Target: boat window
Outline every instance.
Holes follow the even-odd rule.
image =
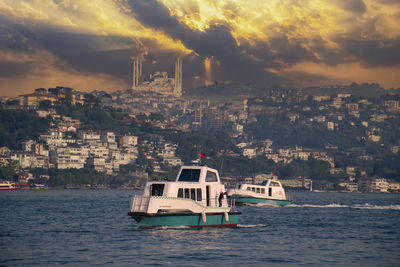
[[[163,194],[163,190],[165,185],[163,184],[154,184],[150,185],[151,196],[162,196]]]
[[[256,190],[256,193],[260,193],[260,188],[256,188],[257,192]]]
[[[183,188],[179,188],[177,197],[179,198],[183,198]]]
[[[251,188],[249,187],[246,188],[248,189],[246,190],[251,191]]]
[[[255,187],[252,187],[252,191],[255,192]]]
[[[187,188],[185,188],[185,198],[190,198],[189,191],[189,189]]]
[[[192,200],[196,200],[196,198],[195,193],[196,193],[194,188],[192,188],[191,191],[191,198]]]
[[[276,187],[280,187],[279,184],[280,183],[274,182],[271,181],[270,186]]]
[[[207,171],[206,178],[206,182],[217,182],[217,177],[216,173],[209,171]]]
[[[265,194],[265,188],[261,188],[261,194]]]
[[[202,190],[198,188],[197,191],[197,201],[202,201]]]
[[[178,180],[181,181],[186,181],[197,182],[199,181],[200,173],[200,169],[182,169],[181,173]]]

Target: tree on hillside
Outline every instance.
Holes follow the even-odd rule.
[[[11,149],[20,149],[21,143],[29,139],[37,140],[40,133],[44,133],[48,130],[50,122],[47,118],[39,118],[35,112],[22,110],[0,110],[0,146],[6,146]]]

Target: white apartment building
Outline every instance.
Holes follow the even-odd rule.
[[[39,140],[41,140],[45,141],[48,146],[62,147],[66,147],[67,146],[67,142],[64,138],[63,140],[64,135],[63,133],[57,130],[57,131],[52,130],[47,133],[49,134],[42,134],[39,136]]]
[[[276,163],[278,163],[280,159],[279,160],[279,155],[275,153],[269,153],[265,155],[267,159],[271,159],[272,160]]]
[[[388,192],[389,187],[389,183],[388,183],[387,179],[383,178],[373,178],[370,180],[369,191],[372,192]]]
[[[379,142],[381,140],[381,136],[377,135],[376,135],[370,134],[372,135],[368,135],[369,140],[371,140],[373,142]]]
[[[287,148],[280,148],[278,151],[279,156],[282,157],[292,157],[293,155],[292,156],[293,149]]]
[[[177,157],[171,156],[167,156],[166,158],[165,156],[162,162],[163,164],[167,164],[173,166],[179,166],[183,165],[183,163],[181,159]]]
[[[75,168],[77,169],[84,168],[84,165],[89,155],[89,149],[86,147],[58,147],[55,149],[50,151],[50,163],[53,163],[57,169],[64,169]]]
[[[41,155],[37,155],[31,152],[23,151],[10,151],[9,154],[9,159],[12,160],[17,161],[19,166],[22,168],[36,168],[34,167],[48,168],[48,164],[49,162],[48,157]]]
[[[329,130],[333,131],[335,128],[335,123],[330,121],[328,123],[327,121],[327,126],[328,130]]]
[[[103,158],[107,159],[109,156],[109,149],[107,147],[103,146],[96,145],[92,145],[90,146],[89,147],[89,154],[92,156]]]
[[[106,169],[105,164],[106,166],[106,162],[105,158],[95,157],[89,157],[86,162],[86,165],[91,168],[95,169],[97,171],[101,172],[105,172]]]
[[[257,148],[244,148],[243,151],[243,156],[250,158],[252,158],[256,157],[257,153]]]
[[[120,165],[124,165],[133,163],[137,158],[137,151],[136,153],[126,152],[121,152],[120,154],[119,163]]]
[[[59,169],[69,169],[73,168],[78,169],[84,168],[84,165],[85,163],[79,155],[63,154],[58,154],[56,159],[54,163],[56,168]]]
[[[101,131],[100,134],[100,138],[101,142],[108,143],[116,143],[116,136],[114,132],[108,131]]]
[[[90,143],[94,141],[100,141],[100,134],[96,132],[92,131],[87,131],[79,130],[77,136],[82,142],[83,143]]]
[[[156,153],[161,157],[173,157],[175,156],[175,152],[177,147],[177,145],[168,143],[165,143],[164,147],[160,153]]]
[[[138,137],[136,136],[128,135],[124,135],[126,136],[122,136],[122,144],[124,147],[129,146],[137,146],[138,144]]]

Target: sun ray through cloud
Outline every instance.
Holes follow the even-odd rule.
[[[47,73],[64,73],[74,85],[87,84],[84,77],[107,76],[108,84],[104,89],[113,90],[129,88],[129,58],[138,55],[140,49],[146,51],[145,62],[156,61],[167,68],[178,55],[188,64],[184,74],[184,87],[196,86],[201,67],[210,66],[214,62],[212,71],[207,72],[206,82],[211,77],[222,82],[235,83],[254,82],[263,85],[284,85],[298,87],[307,85],[307,79],[300,81],[293,79],[300,70],[315,84],[314,75],[322,83],[346,83],[353,78],[357,82],[371,81],[371,72],[378,83],[386,87],[399,87],[400,78],[384,74],[400,72],[400,5],[397,1],[381,0],[310,0],[306,1],[290,0],[272,0],[268,1],[254,0],[223,0],[209,1],[187,0],[115,0],[111,1],[103,0],[80,1],[24,0],[19,1],[3,0],[0,5],[0,65],[1,94],[11,90],[18,84],[19,90],[31,90],[33,79],[40,81],[40,76],[36,75],[37,69],[46,69]],[[53,86],[46,77],[42,76],[44,87]],[[51,59],[46,65],[40,59],[42,54]],[[26,75],[24,82],[13,80],[22,74]],[[94,83],[89,89],[95,89],[102,86]]]

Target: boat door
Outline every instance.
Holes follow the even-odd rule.
[[[150,190],[151,196],[162,196],[163,194],[163,192],[165,184],[151,184],[150,186]]]
[[[272,196],[272,189],[270,186],[268,189],[268,196]]]
[[[210,202],[211,198],[210,193],[210,186],[206,186],[206,196],[207,206],[210,206]]]

